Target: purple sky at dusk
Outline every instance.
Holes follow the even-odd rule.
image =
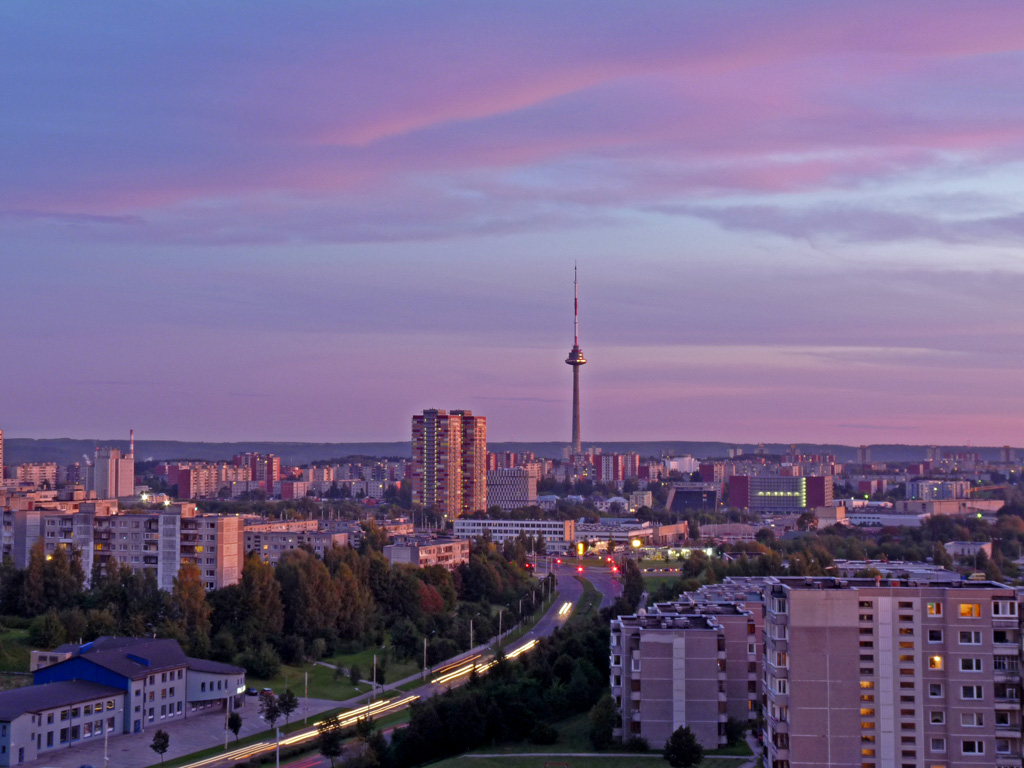
[[[1024,445],[1024,8],[1018,0],[807,2],[398,2],[42,3],[27,1],[0,5],[0,427],[9,437],[118,437],[133,425],[139,438],[203,440],[405,440],[412,413],[426,407],[469,408],[488,416],[490,440],[570,440],[572,263],[580,268],[583,439]]]

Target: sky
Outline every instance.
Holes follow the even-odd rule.
[[[657,440],[1024,445],[1024,87],[1024,8],[1018,0],[906,0],[743,2],[565,0],[542,2],[348,0],[344,2],[93,3],[8,0],[0,8],[0,424],[8,437],[113,437],[129,430],[148,439],[352,441],[409,439],[411,415],[424,408],[468,408],[487,417],[491,441],[570,440],[573,266],[579,267],[582,433],[587,440]]]

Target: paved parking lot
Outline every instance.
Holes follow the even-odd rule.
[[[192,753],[223,742],[225,731],[225,717],[223,709],[211,709],[204,712],[193,714],[184,719],[151,726],[142,734],[124,734],[111,737],[108,741],[109,759],[108,768],[145,768],[160,763],[160,757],[148,747],[157,729],[161,728],[169,734],[170,746],[164,756],[165,760]],[[102,738],[96,738],[69,748],[51,753],[30,764],[32,768],[75,768],[86,765],[104,768],[104,747]],[[246,696],[244,706],[238,710],[242,718],[241,738],[267,729],[267,724],[260,719],[256,698]],[[342,702],[314,699],[301,700],[299,708],[292,716],[292,721],[300,721],[305,713],[311,718],[320,713],[340,706]],[[234,745],[234,734],[228,733],[229,749]]]

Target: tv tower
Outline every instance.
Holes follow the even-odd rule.
[[[572,425],[572,449],[574,454],[582,453],[580,421],[579,374],[579,368],[587,362],[580,348],[578,340],[578,305],[577,272],[576,266],[574,264],[574,343],[565,362],[573,367],[573,402]]]

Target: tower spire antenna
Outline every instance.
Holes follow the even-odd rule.
[[[578,346],[578,299],[577,276],[577,266],[574,262],[574,346]]]
[[[580,424],[579,379],[579,367],[587,363],[580,348],[578,338],[578,267],[574,262],[574,344],[565,362],[573,368],[573,401],[572,424],[572,446],[574,455],[582,452]]]

